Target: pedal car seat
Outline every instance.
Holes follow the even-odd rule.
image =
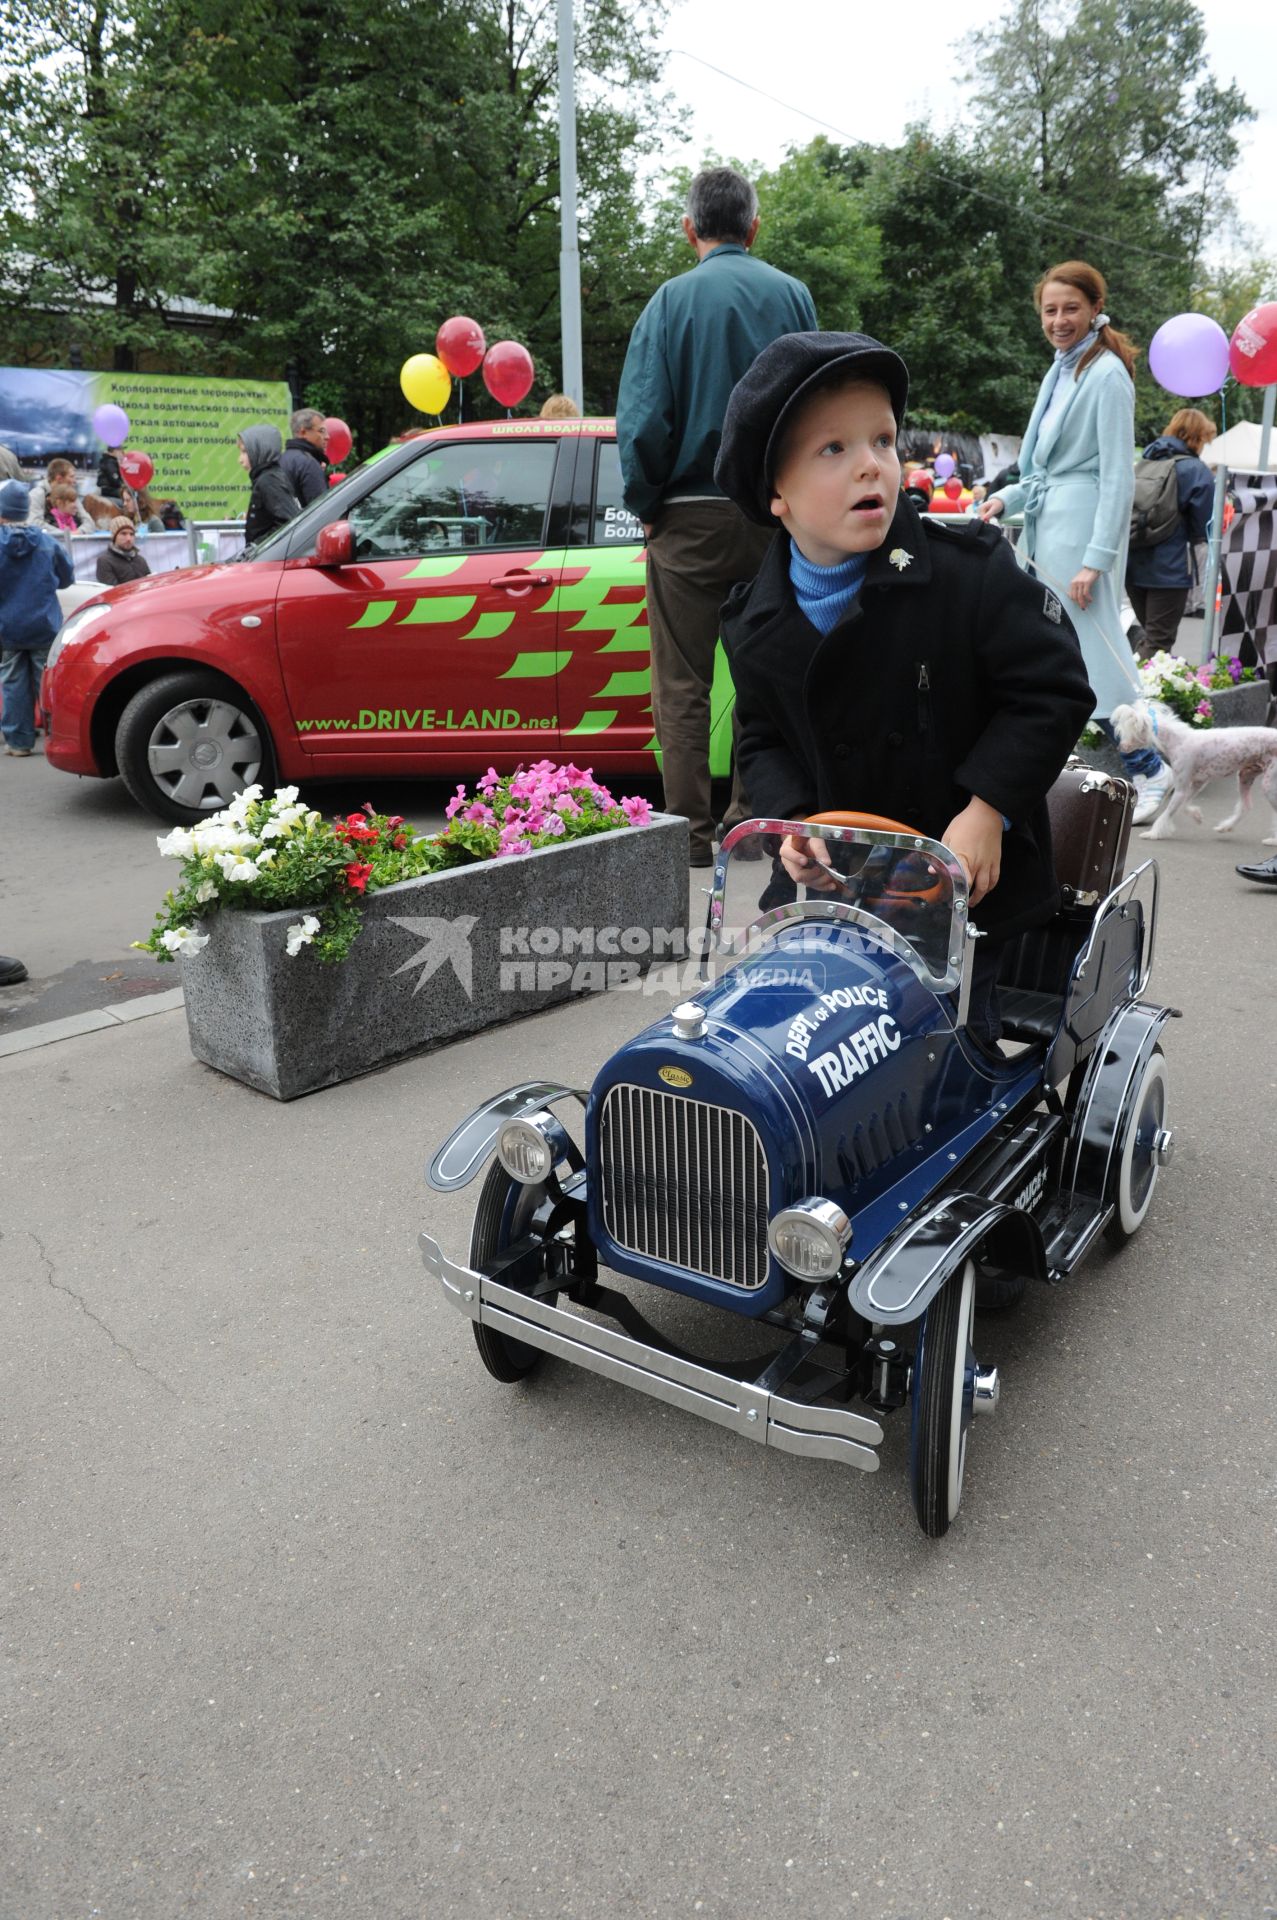
[[[1003,1034],[1008,1039],[1047,1044],[1056,1033],[1075,959],[1092,926],[1096,909],[1122,876],[1128,849],[1135,795],[1132,783],[1071,760],[1048,793],[1054,861],[1061,888],[1061,907],[1052,920],[1009,943],[998,975]]]

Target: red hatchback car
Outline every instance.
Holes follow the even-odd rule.
[[[232,562],[155,576],[107,591],[71,614],[53,646],[43,688],[52,723],[46,758],[57,768],[80,775],[121,776],[134,799],[161,819],[190,825],[247,786],[371,775],[463,776],[541,758],[590,765],[598,773],[652,772],[660,763],[653,731],[642,533],[624,505],[613,421],[507,421],[440,429],[376,456],[287,525]],[[712,698],[712,770],[729,771],[732,687],[721,649]]]

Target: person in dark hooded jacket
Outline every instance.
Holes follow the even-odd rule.
[[[4,700],[0,724],[6,755],[30,758],[35,746],[35,704],[47,656],[62,619],[56,589],[69,586],[75,576],[62,544],[42,529],[26,524],[29,504],[28,486],[12,479],[0,486],[0,696]]]
[[[111,587],[149,576],[151,570],[148,563],[136,546],[136,528],[126,516],[120,516],[111,523],[111,541],[109,547],[100,554],[96,562],[95,571],[98,583]]]
[[[301,504],[287,475],[281,466],[282,438],[278,429],[266,422],[245,428],[238,437],[240,463],[249,474],[252,487],[245,525],[245,545],[251,546],[295,517],[301,509]]]
[[[1176,412],[1163,433],[1143,450],[1144,461],[1174,461],[1179,519],[1170,534],[1155,545],[1129,548],[1125,582],[1131,602],[1146,637],[1139,650],[1149,656],[1160,649],[1174,652],[1190,589],[1196,577],[1194,546],[1207,538],[1214,499],[1214,475],[1198,456],[1217,432],[1215,424],[1201,409],[1185,408]]]

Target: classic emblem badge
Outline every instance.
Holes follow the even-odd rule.
[[[903,548],[897,547],[891,551],[888,557],[890,562],[897,570],[902,571],[912,562],[913,556]]]
[[[692,1083],[692,1075],[684,1069],[672,1066],[665,1066],[658,1069],[658,1077],[668,1085],[681,1089],[689,1087]]]

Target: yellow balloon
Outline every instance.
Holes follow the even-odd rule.
[[[422,413],[440,415],[450,399],[451,377],[442,362],[434,354],[420,353],[412,356],[402,365],[400,376],[401,389],[411,405]]]

